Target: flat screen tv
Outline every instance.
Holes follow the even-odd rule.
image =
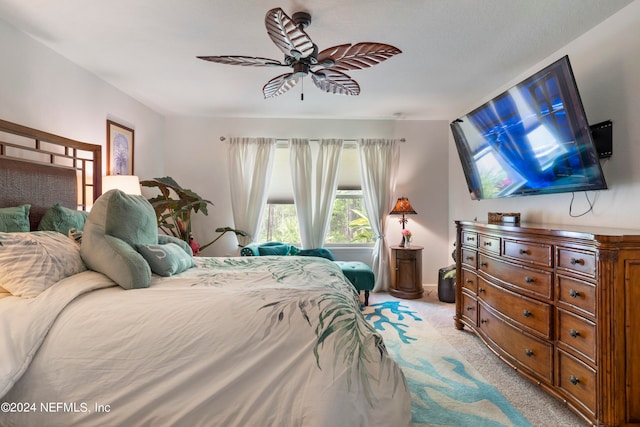
[[[453,121],[450,125],[460,158],[471,197],[476,200],[519,196],[607,189],[606,184],[568,57],[565,56],[471,112]]]

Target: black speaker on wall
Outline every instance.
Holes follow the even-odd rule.
[[[599,158],[608,158],[612,156],[612,123],[609,119],[608,121],[601,122],[590,126],[593,141],[594,141]]]

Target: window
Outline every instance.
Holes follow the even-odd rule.
[[[334,204],[330,226],[325,239],[325,245],[338,244],[367,244],[375,242],[375,238],[371,229],[370,224],[365,211],[362,194],[362,190],[338,190]]]
[[[356,145],[345,143],[342,153],[339,169],[338,188],[334,204],[330,226],[325,239],[325,246],[338,245],[367,245],[376,243],[364,208],[360,179],[360,166],[358,153]],[[268,199],[259,229],[258,241],[280,241],[290,243],[300,243],[300,236],[293,195],[289,162],[289,153],[288,144],[279,144],[276,150]]]
[[[325,246],[338,245],[366,245],[375,243],[375,237],[371,229],[370,224],[365,212],[361,190],[338,190],[334,204],[330,226],[325,239]],[[290,243],[300,243],[298,223],[294,203],[268,203],[262,219],[260,230],[259,241],[280,241]]]

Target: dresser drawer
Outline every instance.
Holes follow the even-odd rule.
[[[478,246],[478,234],[475,232],[467,231],[463,231],[462,234],[462,240],[461,244],[465,246],[469,246],[475,248],[479,247]]]
[[[558,293],[558,305],[566,307],[568,306],[587,315],[595,316],[596,312],[596,302],[595,295],[596,287],[594,284],[567,277],[559,274],[556,276]]]
[[[481,302],[478,304],[479,312],[479,328],[484,335],[498,346],[512,358],[513,358],[521,365],[534,373],[540,378],[546,380],[549,385],[553,380],[552,373],[553,347],[551,343],[536,338],[512,326],[497,316]]]
[[[479,237],[479,249],[492,253],[499,255],[500,253],[500,238],[491,236],[484,235],[480,234]]]
[[[531,333],[541,334],[545,339],[552,339],[551,335],[552,315],[552,305],[526,297],[494,285],[479,277],[478,282],[478,298],[486,303],[504,316],[516,322],[524,329]]]
[[[587,409],[593,417],[596,410],[596,371],[576,358],[565,352],[559,349],[557,354],[558,364],[558,372],[556,381],[557,387],[565,393],[570,400],[579,405]]]
[[[582,317],[561,309],[557,309],[558,325],[557,340],[562,343],[578,352],[587,358],[595,364],[596,339],[596,327],[594,323]]]
[[[468,289],[473,295],[477,294],[477,277],[476,273],[462,268],[462,287]]]
[[[509,240],[505,239],[503,243],[503,255],[523,262],[546,267],[551,267],[553,257],[552,246],[549,244],[538,244],[534,243]]]
[[[477,251],[464,248],[462,250],[462,257],[461,261],[463,265],[467,265],[473,269],[477,269]]]
[[[462,300],[461,313],[462,317],[473,324],[474,326],[477,325],[477,302],[475,298],[469,295],[464,291],[462,294]]]
[[[585,275],[591,278],[595,278],[596,274],[596,254],[592,251],[587,251],[558,247],[557,252],[557,268],[565,270],[569,272],[581,274]]]
[[[410,260],[414,260],[416,259],[418,255],[418,251],[414,250],[407,250],[403,248],[397,250],[394,249],[395,258],[398,259]]]
[[[551,300],[552,298],[552,273],[549,271],[539,270],[507,262],[481,254],[478,255],[479,266],[479,270],[513,286],[530,292],[535,295]]]

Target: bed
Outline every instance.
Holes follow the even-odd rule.
[[[400,366],[388,355],[381,337],[363,318],[355,290],[333,262],[315,257],[194,257],[194,267],[167,277],[153,275],[149,288],[125,290],[103,274],[77,264],[73,240],[53,230],[23,233],[0,233],[0,252],[10,247],[11,239],[42,239],[61,249],[48,250],[35,264],[44,271],[54,263],[61,264],[52,282],[32,295],[7,292],[0,292],[0,425],[5,426],[249,426],[401,426],[410,424],[410,395]],[[6,189],[0,197],[0,208],[31,204],[30,228],[35,231],[52,205],[62,203],[68,208],[88,208],[100,194],[101,146],[80,143],[0,120],[0,182]],[[44,150],[46,161],[17,159],[14,135],[36,141],[27,151],[37,153]],[[70,165],[58,166],[50,147],[43,150],[40,141],[47,139]]]

